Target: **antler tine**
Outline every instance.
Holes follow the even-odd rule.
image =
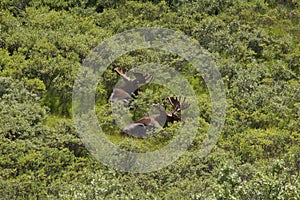
[[[153,81],[153,76],[151,74],[147,74],[145,77],[145,83],[149,83]]]
[[[127,76],[126,75],[123,71],[124,70],[122,70],[118,67],[117,67],[113,69],[127,81],[131,81],[129,77]]]
[[[174,109],[174,107],[175,107],[173,102],[171,98],[172,98],[174,97],[169,97],[167,98],[170,103]]]
[[[135,76],[135,80],[133,80],[140,84],[148,83],[151,82],[153,77],[151,76],[153,75],[147,74],[145,75],[141,73],[134,72],[133,75]]]
[[[183,98],[183,100],[181,96],[179,97],[169,97],[168,100],[169,100],[171,104],[174,109],[173,113],[175,113],[188,108],[191,105],[187,103],[186,102],[186,97]]]
[[[180,109],[182,110],[186,109],[191,105],[188,103],[186,103],[186,98],[185,96],[183,100],[180,104]]]
[[[118,67],[114,68],[114,69],[117,73],[121,75],[122,74],[124,74],[122,69],[121,69]]]
[[[177,112],[179,107],[180,107],[179,102],[177,97],[168,97],[168,99],[174,110],[172,113],[173,113]]]

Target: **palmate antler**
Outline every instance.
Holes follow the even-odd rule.
[[[135,79],[132,79],[124,73],[121,69],[117,67],[117,68],[114,69],[118,74],[122,76],[125,82],[126,83],[122,86],[119,87],[123,89],[123,90],[130,94],[134,92],[134,93],[138,90],[140,85],[143,84],[151,82],[153,78],[150,74],[145,75],[141,73],[135,72],[131,73],[134,75]]]
[[[173,113],[176,113],[181,111],[182,110],[186,109],[191,105],[187,103],[186,104],[186,100],[185,96],[181,102],[181,97],[177,98],[178,97],[168,97],[168,100],[172,106],[174,110],[173,109]]]
[[[113,69],[118,73],[118,74],[122,76],[124,80],[129,81],[131,81],[131,79],[127,76],[126,75],[123,71],[124,70],[122,70],[118,67]]]
[[[114,69],[118,74],[122,76],[122,77],[125,82],[123,85],[119,86],[114,88],[112,93],[109,99],[110,102],[123,101],[125,106],[129,106],[129,101],[132,97],[132,94],[137,92],[139,89],[140,84],[148,83],[152,80],[152,76],[148,74],[146,75],[144,75],[140,73],[134,73],[132,74],[136,77],[133,80],[124,73],[121,69],[117,67],[117,68]]]
[[[151,82],[153,77],[149,74],[145,75],[141,73],[136,72],[132,72],[133,76],[134,74],[135,79],[133,80],[129,79],[131,78],[129,77],[118,67],[113,69],[118,73],[118,74],[122,76],[125,81],[135,82],[139,84],[142,84]]]

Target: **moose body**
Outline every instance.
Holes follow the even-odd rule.
[[[128,125],[122,130],[123,133],[132,136],[142,138],[147,138],[154,134],[147,134],[147,130],[148,131],[152,130],[153,131],[157,128],[166,126],[168,122],[182,121],[180,114],[179,116],[180,111],[189,107],[189,104],[186,104],[184,98],[183,102],[180,102],[180,98],[174,97],[169,97],[168,99],[172,106],[174,110],[172,111],[166,111],[158,104],[154,105],[157,110],[159,110],[158,114],[147,115],[143,117],[135,122]]]

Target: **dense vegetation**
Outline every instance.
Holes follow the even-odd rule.
[[[0,193],[1,199],[185,199],[300,199],[300,0],[200,0],[188,1],[182,0],[152,1],[72,0],[67,1],[37,0],[1,0],[0,5],[0,112]],[[132,138],[122,135],[120,130],[114,126],[110,106],[107,102],[113,86],[119,78],[112,69],[117,66],[122,66],[124,70],[149,62],[157,62],[176,69],[187,78],[197,94],[200,112],[199,120],[200,124],[196,137],[186,153],[174,163],[158,171],[143,174],[117,171],[102,164],[92,157],[81,141],[73,125],[72,118],[72,90],[77,71],[85,58],[93,48],[102,41],[118,33],[137,27],[163,27],[180,31],[199,41],[202,47],[211,53],[220,71],[226,88],[227,102],[226,123],[216,146],[208,156],[201,158],[197,155],[210,120],[210,98],[205,84],[189,63],[179,56],[151,49],[131,52],[117,59],[104,74],[98,86],[96,110],[101,125],[111,141],[123,148],[138,152],[157,149],[167,143],[177,129],[178,123],[168,127],[157,136],[146,140]],[[139,108],[144,108],[161,99],[158,93],[168,93],[167,89],[150,84],[132,104]],[[137,109],[135,118],[142,116],[147,110]]]

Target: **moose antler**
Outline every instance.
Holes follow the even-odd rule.
[[[130,81],[132,80],[127,76],[126,75],[123,71],[124,70],[122,70],[118,67],[113,69],[115,70],[115,71],[125,79],[123,80]]]
[[[153,76],[149,74],[145,75],[144,75],[141,73],[133,72],[134,77],[135,75],[135,79],[134,81],[138,84],[142,84],[151,82],[153,80]]]
[[[182,110],[186,109],[191,105],[187,103],[186,104],[186,100],[185,96],[181,102],[181,97],[177,98],[178,97],[168,97],[168,99],[174,110],[173,113],[176,113],[181,111]]]
[[[146,75],[144,75],[140,73],[134,73],[132,74],[136,77],[133,80],[128,76],[118,67],[114,69],[119,75],[121,75],[125,82],[123,85],[115,87],[109,99],[110,102],[123,101],[125,105],[125,106],[129,106],[129,99],[131,99],[133,93],[137,93],[137,92],[139,89],[139,85],[142,84],[150,82],[152,80],[152,76],[148,74]]]
[[[115,67],[115,71],[122,76],[125,81],[125,84],[122,86],[121,87],[122,89],[131,95],[132,92],[137,93],[135,92],[139,89],[139,85],[141,84],[148,83],[153,80],[151,79],[154,78],[150,75],[149,74],[145,75],[141,73],[135,72],[133,72],[135,79],[132,79],[124,73],[121,69],[117,67],[116,69]]]
[[[141,73],[135,72],[133,72],[133,74],[135,78],[134,80],[131,80],[130,77],[129,77],[118,67],[114,68],[114,69],[118,74],[122,76],[125,81],[134,82],[137,84],[142,84],[147,83],[151,81],[152,81],[153,77],[149,74],[145,75]]]

